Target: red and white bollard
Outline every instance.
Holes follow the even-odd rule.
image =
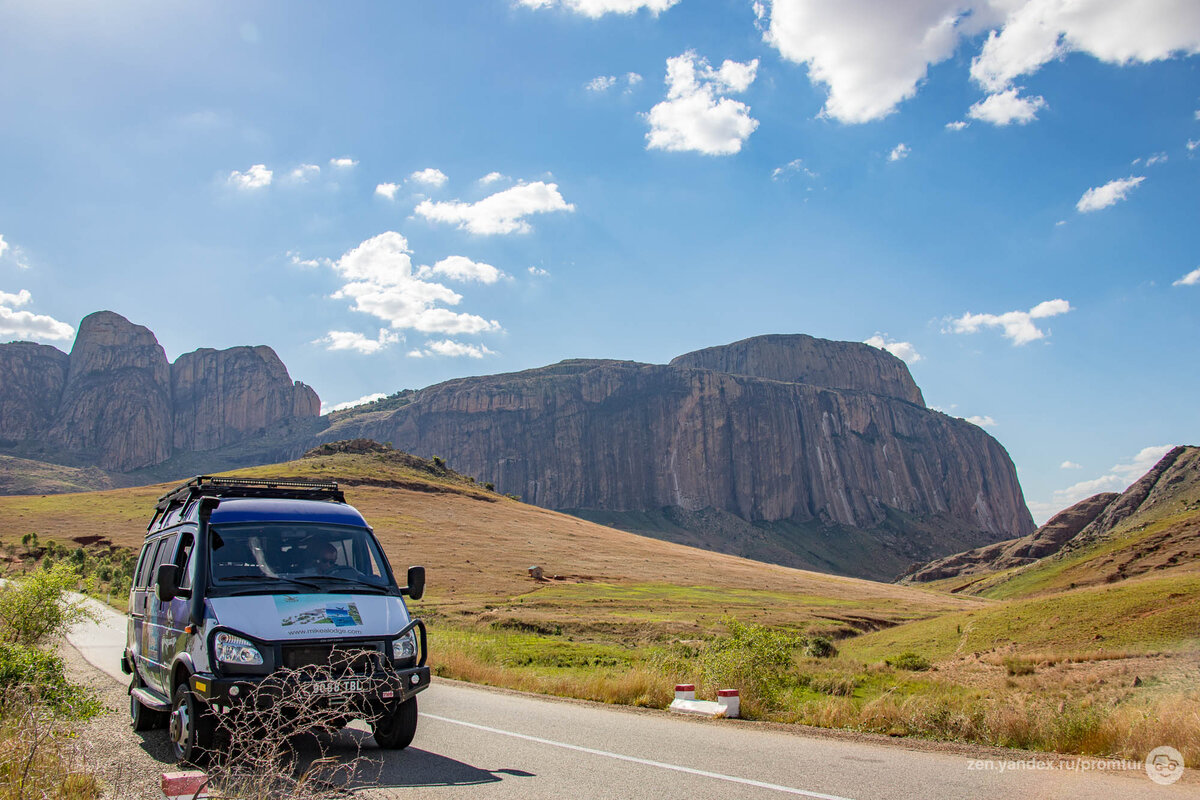
[[[717,703],[725,707],[724,717],[728,718],[738,718],[740,710],[740,699],[739,690],[735,689],[720,689],[717,694],[718,696]]]
[[[675,700],[695,700],[695,684],[677,684],[675,687]]]
[[[189,800],[194,797],[205,798],[209,796],[205,789],[209,778],[203,771],[182,771],[178,772],[162,773],[160,786],[163,797],[169,800],[181,800],[185,798]]]

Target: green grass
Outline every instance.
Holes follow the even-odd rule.
[[[1177,651],[1200,648],[1200,575],[1169,575],[1134,579],[1111,585],[1085,588],[1044,597],[1004,601],[973,611],[952,613],[856,637],[841,644],[842,652],[865,661],[877,661],[910,650],[936,661],[960,653],[984,652],[1009,646],[1024,651],[1059,650],[1094,652],[1117,649]]]

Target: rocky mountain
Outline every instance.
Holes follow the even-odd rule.
[[[876,577],[894,577],[919,553],[942,554],[1031,532],[1033,527],[1012,463],[1003,447],[979,427],[927,408],[903,361],[868,345],[795,336],[767,336],[680,356],[667,365],[598,360],[570,361],[525,372],[455,380],[422,390],[406,405],[391,412],[345,417],[320,435],[323,440],[368,437],[423,456],[441,455],[457,469],[533,503],[664,538],[791,565]]]
[[[948,579],[964,579],[956,590],[968,589],[976,576],[980,582],[972,591],[991,587],[987,577],[1008,569],[1056,559],[1068,559],[1075,554],[1135,529],[1139,533],[1149,530],[1149,536],[1136,536],[1130,547],[1117,547],[1099,564],[1090,577],[1083,569],[1074,584],[1121,579],[1157,569],[1200,563],[1200,495],[1200,447],[1179,446],[1171,449],[1157,464],[1122,493],[1098,493],[1062,511],[1030,535],[937,559],[911,568],[901,579],[906,582],[926,582]]]
[[[160,464],[181,453],[210,450],[257,437],[289,420],[317,418],[320,402],[312,388],[292,380],[278,356],[268,347],[238,347],[221,351],[206,349],[184,354],[171,365],[151,330],[104,310],[84,318],[69,356],[52,347],[23,342],[0,344],[0,448],[12,455],[24,455],[74,466],[89,465],[121,473]]]

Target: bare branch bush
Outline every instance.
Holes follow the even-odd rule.
[[[28,798],[67,798],[71,800],[92,800],[101,796],[102,787],[94,775],[87,751],[71,724],[74,720],[55,708],[57,698],[44,698],[44,687],[34,684],[20,684],[4,687],[0,694],[0,800],[24,800]]]
[[[215,797],[248,800],[273,800],[280,798],[315,800],[347,796],[353,787],[370,781],[368,771],[381,765],[363,756],[359,739],[354,738],[350,751],[334,752],[333,735],[351,719],[373,720],[373,713],[365,701],[366,692],[331,694],[321,691],[335,681],[359,679],[377,687],[381,680],[397,686],[394,669],[381,652],[370,650],[334,649],[327,664],[280,669],[261,682],[244,682],[230,713],[214,714],[216,733],[209,757],[209,792]]]

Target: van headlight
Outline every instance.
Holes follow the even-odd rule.
[[[260,665],[264,663],[263,656],[251,642],[239,636],[224,632],[220,632],[216,635],[214,643],[216,661],[223,663],[239,665]]]
[[[416,656],[417,652],[417,643],[414,631],[409,632],[393,641],[393,657],[398,660],[412,658]]]

